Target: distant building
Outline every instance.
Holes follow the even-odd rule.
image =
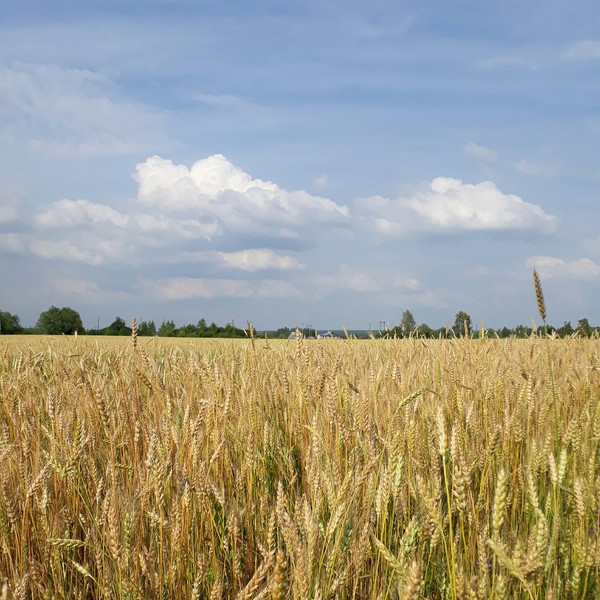
[[[339,339],[339,337],[332,332],[328,331],[322,334],[318,334],[317,339]]]

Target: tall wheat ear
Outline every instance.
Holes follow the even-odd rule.
[[[533,274],[534,284],[539,313],[545,325],[547,315],[546,311],[546,307],[543,294],[540,278],[536,270],[534,268]]]
[[[137,321],[135,316],[133,317],[132,318],[132,326],[131,331],[132,339],[132,343],[134,350],[137,348]]]

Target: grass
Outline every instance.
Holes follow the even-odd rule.
[[[25,598],[585,598],[600,594],[600,342],[586,339],[469,340],[287,341],[241,340],[187,341],[137,338],[137,347],[125,339],[26,337],[0,339],[0,577],[7,577],[6,597]]]

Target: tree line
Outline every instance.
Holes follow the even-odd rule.
[[[402,316],[400,324],[384,333],[389,336],[402,337],[416,336],[428,338],[471,337],[476,334],[480,336],[489,337],[507,338],[512,337],[523,338],[531,336],[534,332],[534,326],[518,325],[512,328],[505,326],[498,329],[494,328],[475,330],[470,315],[464,311],[458,311],[453,324],[447,323],[443,328],[433,329],[423,322],[417,324],[410,310],[405,310]],[[576,328],[569,322],[564,322],[560,328],[548,324],[544,329],[550,335],[555,334],[559,337],[564,338],[577,334],[584,337],[600,336],[600,326],[591,326],[587,318],[578,319]],[[541,327],[535,327],[538,332]]]
[[[20,316],[4,311],[0,311],[0,334],[28,334],[69,335],[76,334],[118,336],[130,336],[133,330],[122,317],[117,316],[111,324],[103,328],[85,328],[78,312],[70,307],[61,307],[52,306],[47,310],[42,312],[37,321],[36,326],[28,328],[20,326]],[[142,321],[137,324],[137,336],[186,337],[246,337],[245,331],[230,324],[221,327],[214,323],[207,324],[204,318],[196,324],[190,324],[178,328],[173,321],[165,320],[157,327],[154,321]]]
[[[30,334],[69,335],[76,334],[122,336],[131,335],[132,331],[123,318],[117,317],[108,327],[85,329],[78,311],[71,308],[52,306],[40,314],[35,327],[21,327],[19,315],[0,310],[0,334]],[[475,335],[500,338],[517,337],[529,337],[534,332],[534,328],[522,325],[510,328],[475,330],[470,315],[464,311],[458,311],[452,325],[448,323],[443,327],[435,329],[424,323],[417,323],[411,311],[405,310],[398,325],[380,332],[375,336],[370,330],[354,335],[358,337],[390,337],[403,338],[413,336],[428,338],[471,337]],[[247,336],[247,332],[231,323],[219,326],[213,322],[208,324],[203,317],[195,324],[189,324],[178,328],[173,320],[165,320],[158,327],[154,321],[141,321],[137,326],[137,336],[145,336],[205,338],[242,338]],[[568,337],[576,334],[583,337],[600,336],[600,326],[592,326],[587,318],[581,318],[575,327],[569,322],[565,322],[561,327],[547,326],[546,332],[562,337]],[[271,338],[287,339],[296,327],[282,327],[274,331],[256,332],[257,337],[267,335]],[[312,332],[308,330],[301,332],[306,336],[310,336]]]

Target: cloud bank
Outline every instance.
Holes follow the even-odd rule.
[[[357,205],[364,218],[377,233],[385,236],[400,237],[420,232],[443,233],[459,232],[525,230],[550,233],[555,227],[555,217],[547,214],[539,206],[526,202],[516,195],[502,193],[493,182],[487,181],[477,184],[468,184],[458,179],[443,177],[437,177],[423,188],[409,196],[392,199],[377,196],[359,199]]]
[[[304,299],[338,295],[380,296],[383,302],[411,302],[440,309],[447,306],[436,294],[426,288],[410,267],[391,273],[384,254],[374,263],[368,258],[374,249],[372,232],[387,238],[420,237],[488,231],[521,231],[547,233],[553,230],[556,218],[517,196],[503,193],[490,181],[474,184],[442,176],[404,196],[393,199],[376,196],[356,200],[351,208],[303,190],[288,191],[275,183],[252,177],[219,153],[187,165],[153,155],[136,165],[133,177],[138,186],[136,195],[117,206],[87,200],[63,198],[38,207],[32,215],[24,215],[13,231],[13,205],[7,203],[4,232],[0,232],[0,251],[73,265],[72,274],[67,267],[62,275],[63,292],[77,296],[106,297],[104,286],[94,280],[94,273],[101,273],[107,282],[114,280],[114,269],[130,273],[126,283],[118,284],[114,294],[138,293],[157,302],[224,299]],[[594,262],[562,266],[563,272],[594,274]],[[469,149],[477,156],[492,158],[492,150],[474,144]],[[560,273],[558,259],[547,259],[542,265]],[[76,264],[91,268],[83,278]]]
[[[561,279],[593,280],[600,277],[600,266],[589,258],[584,258],[572,261],[568,261],[558,258],[546,256],[537,256],[528,258],[526,262],[528,267],[537,269],[541,277],[549,279],[554,278]]]

